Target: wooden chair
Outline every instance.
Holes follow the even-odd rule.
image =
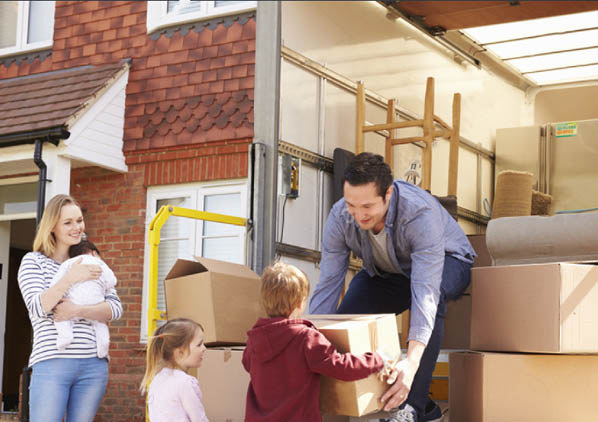
[[[449,157],[447,197],[436,197],[456,220],[457,207],[456,202],[458,172],[458,164],[461,96],[458,92],[453,95],[452,114],[452,128],[438,116],[434,114],[434,78],[428,76],[426,86],[423,119],[396,122],[395,100],[391,99],[387,104],[387,116],[386,123],[378,124],[371,124],[365,120],[365,89],[362,82],[358,82],[357,88],[356,115],[356,139],[355,152],[358,154],[365,151],[365,133],[373,132],[385,138],[385,160],[390,167],[394,169],[394,161],[393,146],[402,144],[417,143],[424,143],[422,155],[422,175],[420,187],[430,192],[431,188],[432,154],[432,143],[438,138],[444,138],[450,142]],[[401,348],[407,348],[406,340],[408,336],[410,317],[409,309],[401,315]],[[423,136],[396,138],[394,134],[398,128],[421,127],[423,131]]]
[[[424,142],[422,157],[422,179],[420,185],[423,189],[430,191],[431,185],[432,157],[432,143],[438,138],[448,139],[450,143],[448,177],[448,195],[456,196],[457,190],[459,142],[461,96],[456,92],[453,97],[452,118],[452,128],[438,116],[434,115],[434,78],[428,77],[426,87],[423,119],[396,122],[395,117],[395,100],[389,100],[387,106],[387,122],[380,124],[369,124],[365,118],[365,89],[362,82],[358,82],[357,89],[356,128],[356,143],[355,148],[356,154],[365,151],[365,134],[369,132],[377,133],[385,138],[385,161],[394,169],[393,154],[393,146],[403,144]],[[394,133],[398,128],[421,127],[423,131],[423,136],[395,138]]]

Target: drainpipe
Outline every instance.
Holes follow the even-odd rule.
[[[39,170],[38,192],[37,201],[36,229],[39,224],[41,220],[45,205],[46,182],[51,181],[46,178],[47,174],[47,167],[45,163],[42,158],[43,141],[40,139],[36,139],[35,142],[34,156],[33,161],[38,166]]]

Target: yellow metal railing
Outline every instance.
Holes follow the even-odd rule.
[[[170,216],[175,216],[220,223],[241,226],[246,226],[247,222],[245,218],[231,216],[215,213],[184,208],[168,205],[164,205],[158,211],[150,223],[148,231],[148,242],[150,247],[149,256],[149,290],[147,318],[148,348],[150,343],[151,336],[156,328],[158,321],[167,319],[166,313],[157,309],[158,271],[158,250],[160,242],[160,233],[161,229]],[[146,422],[149,418],[146,407]]]

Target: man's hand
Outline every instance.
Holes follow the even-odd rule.
[[[393,373],[390,374],[387,381],[389,383],[395,382],[384,394],[381,399],[382,403],[384,403],[384,410],[388,411],[399,406],[407,399],[413,380],[418,368],[418,363],[410,360],[407,358],[400,361],[395,365]]]
[[[57,304],[53,310],[53,317],[54,321],[58,322],[68,320],[78,316],[79,311],[81,307],[75,304],[71,301],[67,299],[63,299]]]

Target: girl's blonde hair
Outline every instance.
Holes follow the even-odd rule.
[[[60,214],[63,206],[73,204],[80,208],[79,203],[71,196],[63,194],[58,194],[49,200],[45,208],[34,239],[33,246],[33,251],[40,252],[47,256],[52,256],[56,248],[56,239],[54,233],[52,231],[60,219]]]
[[[186,318],[176,318],[169,321],[154,331],[153,336],[149,339],[150,343],[148,351],[147,364],[145,374],[140,386],[141,393],[145,394],[149,385],[157,373],[165,367],[176,367],[176,363],[174,357],[175,350],[182,348],[187,350],[198,328],[204,331],[202,326],[194,321]]]
[[[295,266],[288,264],[279,261],[264,269],[261,279],[262,283],[261,288],[261,299],[264,309],[269,317],[287,317],[309,296],[309,282],[305,274]]]

